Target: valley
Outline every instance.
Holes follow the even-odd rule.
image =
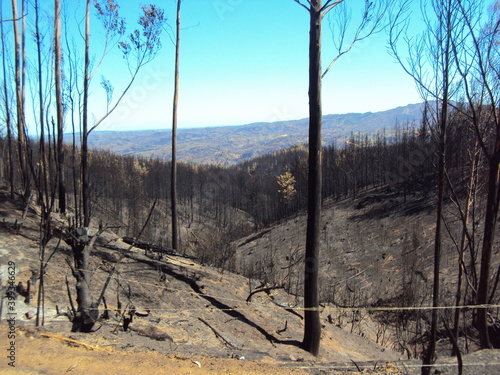
[[[316,358],[297,347],[302,337],[301,257],[305,234],[305,214],[300,213],[280,223],[237,240],[230,264],[222,268],[209,266],[196,260],[167,255],[162,259],[125,243],[111,230],[101,234],[92,253],[93,293],[98,294],[112,269],[116,269],[105,295],[106,305],[98,309],[109,317],[102,319],[93,333],[70,333],[71,324],[65,314],[71,310],[65,284],[72,276],[66,260],[72,249],[55,238],[48,244],[47,251],[54,252],[45,275],[44,327],[34,328],[34,321],[23,317],[27,311],[36,311],[36,303],[23,303],[23,296],[17,298],[18,327],[18,373],[28,373],[35,368],[55,374],[63,373],[70,367],[74,373],[83,373],[92,367],[65,354],[57,361],[50,360],[56,347],[66,347],[78,357],[92,355],[96,362],[92,373],[117,374],[128,370],[134,361],[147,361],[152,370],[157,366],[175,369],[176,373],[226,373],[263,374],[271,370],[278,374],[282,373],[341,374],[359,373],[358,366],[375,374],[418,374],[419,342],[414,340],[422,334],[413,324],[427,320],[429,311],[424,309],[415,316],[401,315],[400,307],[429,306],[428,293],[432,280],[427,277],[431,270],[433,220],[432,199],[409,198],[405,203],[400,197],[376,189],[366,191],[357,198],[338,201],[325,200],[323,220],[324,225],[321,243],[321,319],[323,327],[321,355]],[[2,215],[5,223],[23,223],[16,234],[15,228],[1,226],[0,261],[3,266],[13,258],[18,269],[17,280],[25,283],[37,269],[37,207],[32,205],[24,222],[22,201],[10,201],[2,192]],[[456,284],[453,274],[456,266],[456,252],[451,241],[446,240],[442,274],[444,278],[444,295],[452,297]],[[448,359],[450,346],[444,339],[439,346],[439,361],[445,361],[439,369],[444,374],[455,374],[455,365]],[[483,354],[485,374],[498,372],[499,349]],[[46,343],[36,365],[32,367],[33,344],[41,340]],[[135,313],[126,333],[123,328],[123,319],[131,311]],[[477,364],[477,357],[465,355],[465,361],[473,369]],[[465,344],[473,353],[477,341],[471,336]],[[119,364],[105,359],[109,355],[122,358]],[[54,215],[55,225],[63,224],[64,218]],[[449,219],[453,221],[452,206],[448,205]]]
[[[50,2],[13,0],[0,6],[2,73],[0,103],[0,354],[0,374],[256,374],[371,375],[500,374],[500,92],[499,87],[500,1],[420,2],[307,0],[260,2],[256,1],[166,2],[160,5],[121,1]]]
[[[68,165],[62,171],[68,188],[66,213],[58,212],[55,183],[44,188],[41,179],[35,180],[35,189],[27,197],[4,186],[1,191],[0,256],[4,278],[10,261],[16,264],[16,303],[20,335],[30,340],[54,339],[51,344],[75,345],[86,350],[107,350],[136,358],[154,352],[174,367],[187,360],[187,371],[210,358],[223,361],[230,369],[236,360],[317,374],[359,372],[362,367],[378,373],[418,373],[429,341],[429,329],[433,313],[432,300],[436,223],[436,161],[433,134],[424,121],[419,124],[406,122],[374,135],[353,132],[342,145],[333,144],[323,147],[323,186],[318,268],[321,333],[321,352],[317,358],[301,348],[304,324],[304,246],[306,242],[307,174],[307,149],[300,144],[228,166],[178,162],[178,250],[172,250],[171,162],[157,158],[94,150],[89,153],[91,219],[87,227],[82,227],[82,202],[79,176],[80,150],[67,145]],[[450,354],[457,348],[464,364],[480,352],[480,336],[474,324],[485,211],[485,179],[487,164],[474,149],[473,130],[456,114],[447,142],[447,181],[441,214],[444,230],[440,238],[440,299],[437,355],[442,373],[453,373],[457,359]],[[498,315],[498,272],[492,272],[491,311]],[[497,349],[486,352],[488,369],[495,372]],[[490,327],[493,346],[500,345],[496,340],[497,315],[492,315]],[[493,271],[500,267],[497,238],[490,266]],[[82,297],[82,284],[90,305],[86,310],[76,310]],[[56,166],[49,165],[46,173],[56,177]],[[4,289],[3,307],[12,293]],[[20,175],[15,173],[13,182],[20,184]],[[30,155],[35,166],[39,154]],[[29,372],[29,364],[18,359]]]
[[[258,123],[245,125],[187,129],[178,129],[178,160],[185,162],[221,165],[225,166],[232,165],[294,146],[298,144],[305,144],[308,140],[308,119],[290,121],[281,121],[270,123]],[[400,107],[381,112],[369,113],[353,113],[341,115],[325,115],[323,121],[323,144],[328,145],[335,143],[340,147],[351,134],[359,132],[373,136],[386,130],[390,132],[396,123],[420,123],[423,104],[412,104],[404,107]],[[171,130],[148,130],[122,131],[116,129],[112,131],[98,131],[92,132],[89,138],[89,143],[92,148],[109,151],[122,155],[129,155],[158,158],[166,160],[170,160]],[[70,139],[72,134],[67,134],[65,138]]]

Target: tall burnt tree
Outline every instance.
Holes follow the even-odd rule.
[[[90,223],[90,208],[89,185],[88,158],[88,115],[89,111],[88,107],[90,78],[90,0],[86,0],[85,21],[85,35],[84,64],[83,87],[83,102],[82,123],[81,146],[81,185],[83,220],[79,225],[83,225],[83,227],[88,227]]]
[[[5,110],[5,121],[7,141],[8,165],[8,172],[10,184],[10,195],[13,199],[15,190],[14,175],[14,163],[12,145],[12,129],[10,104],[8,82],[6,55],[6,50],[5,46],[6,44],[4,28],[4,22],[0,22],[0,35],[2,60],[3,80],[3,102]],[[2,7],[0,7],[0,19],[3,19],[3,14]]]
[[[28,194],[29,187],[28,174],[28,170],[26,164],[26,139],[25,122],[24,101],[23,74],[25,62],[22,58],[22,38],[21,32],[19,29],[19,20],[25,16],[19,17],[18,9],[16,0],[12,0],[13,29],[15,52],[14,50],[15,74],[16,112],[17,112],[17,141],[19,168],[22,179],[22,184],[23,192],[25,196]],[[24,0],[23,2],[23,10],[24,8]]]
[[[142,14],[138,21],[140,29],[136,29],[128,35],[128,40],[119,40],[125,33],[125,21],[119,14],[119,5],[113,0],[107,0],[103,6],[98,0],[94,4],[97,12],[97,16],[104,28],[105,34],[104,48],[99,62],[91,73],[90,68],[90,1],[88,0],[86,8],[85,47],[84,77],[83,82],[84,89],[83,100],[81,143],[81,182],[83,214],[83,227],[89,227],[91,215],[91,204],[89,186],[88,148],[88,138],[91,132],[98,128],[116,109],[132,86],[142,68],[155,58],[161,46],[160,38],[165,21],[163,10],[154,5],[145,5],[141,6]],[[104,114],[90,126],[88,122],[89,104],[88,94],[91,79],[96,73],[108,52],[117,43],[126,61],[130,74],[129,80],[118,98],[111,103],[113,88],[110,82],[104,79],[101,83],[108,96],[108,106]]]
[[[64,129],[64,116],[62,92],[62,69],[61,65],[62,61],[61,38],[61,13],[60,0],[54,0],[54,71],[56,102],[57,134],[57,150],[58,172],[58,189],[59,209],[61,213],[66,213],[66,189],[64,173],[64,161],[65,157],[64,152],[64,141],[63,137]]]
[[[498,61],[500,42],[500,26],[499,5],[498,1],[487,12],[483,12],[490,4],[482,1],[476,1],[464,0],[457,3],[457,12],[465,29],[464,37],[454,41],[454,56],[464,87],[463,91],[468,105],[468,110],[465,114],[473,128],[482,151],[486,158],[488,164],[487,183],[487,197],[485,209],[483,239],[481,251],[479,284],[478,284],[476,324],[480,334],[480,344],[482,348],[492,348],[488,326],[488,306],[491,302],[495,291],[491,286],[491,268],[500,200],[500,98],[498,88],[498,80],[500,69]]]
[[[45,132],[46,128],[46,115],[44,87],[43,73],[42,50],[43,46],[42,41],[42,37],[40,27],[40,9],[39,2],[36,0],[34,4],[35,16],[35,36],[37,55],[37,72],[39,116],[38,117],[40,134],[39,143],[39,151],[38,176],[35,177],[35,185],[38,185],[39,197],[39,201],[44,202],[48,202],[49,188],[49,181],[50,177],[47,169],[48,165],[46,145],[46,136]],[[35,175],[36,173],[35,168],[31,165],[33,164],[29,157],[28,162]]]
[[[160,37],[164,22],[164,14],[162,10],[153,5],[142,5],[142,14],[138,22],[141,28],[133,31],[129,36],[127,42],[114,39],[125,34],[124,20],[120,17],[118,4],[113,0],[107,0],[103,5],[97,1],[94,5],[105,32],[105,45],[101,60],[92,73],[90,69],[90,0],[87,0],[85,10],[85,42],[83,88],[83,101],[81,147],[81,196],[83,211],[77,218],[77,222],[66,230],[65,241],[72,247],[74,263],[72,267],[74,276],[76,280],[77,301],[78,307],[73,322],[73,331],[80,331],[87,332],[91,331],[97,317],[97,306],[91,295],[90,288],[90,252],[98,235],[91,236],[88,229],[91,221],[90,186],[88,136],[94,130],[115,110],[135,80],[141,68],[155,57],[161,46]],[[91,78],[96,72],[107,53],[117,42],[127,62],[131,76],[125,88],[119,97],[107,110],[102,117],[89,127],[89,91]],[[111,89],[110,84],[106,81],[104,87],[109,98]]]
[[[175,73],[174,92],[173,103],[172,126],[172,151],[171,155],[172,159],[171,168],[171,207],[172,233],[172,248],[177,251],[179,249],[178,230],[177,193],[177,132],[178,103],[179,89],[180,44],[181,7],[182,0],[177,0],[176,25],[175,54]]]
[[[415,47],[408,64],[405,68],[416,80],[424,95],[433,98],[443,105],[448,101],[469,123],[475,134],[478,143],[488,164],[487,197],[485,206],[484,225],[479,281],[477,287],[477,300],[473,301],[478,304],[475,322],[478,328],[481,346],[485,348],[491,347],[487,322],[488,306],[491,302],[494,291],[491,287],[491,272],[492,252],[499,206],[500,166],[500,134],[498,84],[499,68],[498,64],[500,25],[500,20],[493,6],[488,13],[489,4],[482,1],[463,0],[456,2],[431,2],[435,22],[439,27],[427,40],[426,50],[432,53],[424,54],[422,48]],[[394,53],[398,57],[396,45],[401,34],[408,24],[408,18],[398,25],[405,25],[396,32],[397,21],[391,28],[391,46]],[[425,82],[426,63],[435,71],[428,73],[432,77],[442,77],[438,84]],[[455,98],[465,101],[466,105],[456,105],[451,101]],[[440,129],[444,117],[442,113],[437,117]],[[446,84],[445,79],[446,72],[450,92],[445,92]],[[430,364],[430,350],[426,356],[426,364]],[[469,218],[462,215],[462,220],[465,226]],[[400,9],[404,10],[410,2],[406,1]],[[425,366],[423,372],[428,373],[431,366]],[[472,268],[477,266],[471,260]],[[397,59],[404,65],[402,58]],[[400,13],[393,20],[398,20]],[[436,336],[431,333],[431,340]]]
[[[304,330],[303,347],[314,355],[318,355],[319,351],[321,332],[321,326],[319,312],[319,292],[318,288],[319,272],[319,254],[321,222],[322,184],[322,147],[321,138],[322,116],[321,87],[321,52],[322,0],[312,2],[309,9],[310,17],[309,62],[309,128],[308,195],[305,263],[304,292],[305,324]]]
[[[322,142],[321,138],[322,118],[322,79],[338,59],[352,49],[355,43],[364,39],[379,30],[387,4],[380,3],[375,7],[371,1],[365,1],[365,5],[360,22],[354,33],[350,44],[345,44],[347,29],[350,23],[350,18],[344,4],[346,0],[328,0],[323,4],[323,0],[293,0],[308,11],[310,19],[309,58],[309,139],[307,225],[306,237],[304,277],[304,297],[305,319],[304,336],[302,344],[303,348],[314,355],[318,355],[320,346],[321,327],[319,309],[319,252],[321,225],[322,184]],[[322,19],[336,7],[342,10],[337,15],[337,23],[340,27],[338,40],[336,44],[337,54],[323,73],[321,65],[322,30]]]
[[[44,324],[43,314],[44,296],[44,278],[46,263],[45,255],[46,245],[52,236],[52,229],[51,216],[54,204],[55,194],[53,194],[54,180],[50,166],[51,153],[50,128],[46,126],[46,113],[48,112],[47,99],[50,93],[45,93],[44,82],[44,73],[46,72],[43,67],[42,50],[44,46],[43,42],[43,38],[40,26],[41,21],[40,12],[40,4],[39,0],[35,0],[34,4],[35,18],[35,36],[37,55],[37,72],[39,116],[38,122],[39,130],[38,153],[38,162],[35,161],[31,152],[29,154],[27,160],[30,169],[33,176],[33,184],[38,194],[38,200],[40,207],[40,230],[39,253],[40,266],[39,271],[38,299],[36,317],[36,325]]]
[[[450,95],[451,76],[450,72],[451,58],[451,35],[453,24],[453,18],[451,9],[453,3],[450,1],[440,3],[440,7],[436,9],[440,21],[436,35],[440,38],[439,51],[434,55],[438,65],[437,71],[441,73],[441,84],[440,84],[442,100],[438,102],[438,126],[437,130],[438,146],[438,183],[435,238],[434,245],[434,266],[433,289],[433,305],[430,338],[430,343],[424,358],[424,365],[432,365],[435,361],[435,354],[437,338],[438,322],[439,317],[438,312],[438,308],[440,305],[440,268],[442,248],[442,220],[446,165],[446,142],[448,122],[448,110]],[[430,374],[431,366],[424,366],[422,369],[422,375]]]
[[[404,3],[400,10],[392,20],[389,32],[391,52],[406,72],[415,80],[421,96],[425,100],[431,99],[435,104],[435,108],[428,104],[426,108],[433,116],[435,127],[436,152],[438,156],[437,169],[436,228],[434,234],[434,247],[432,309],[432,314],[429,343],[423,361],[422,374],[429,374],[435,361],[435,355],[439,317],[440,295],[440,270],[442,247],[442,231],[443,201],[445,192],[446,158],[448,123],[448,113],[453,95],[452,86],[454,78],[452,60],[452,30],[457,27],[452,1],[448,0],[444,2],[436,1],[431,2],[432,16],[428,15],[425,11],[423,15],[427,29],[420,38],[412,39],[405,35],[410,56],[409,63],[404,62],[397,47],[403,29],[407,27],[410,18],[402,20],[402,16],[410,3]]]

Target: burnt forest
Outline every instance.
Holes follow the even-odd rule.
[[[86,1],[80,15],[70,15],[65,4],[21,0],[22,10],[14,2],[1,6],[0,185],[0,373],[9,374],[121,374],[125,373],[218,374],[358,374],[497,374],[500,367],[500,242],[498,232],[500,194],[499,5],[464,1],[432,1],[421,10],[427,31],[417,38],[409,37],[412,8],[411,1],[364,2],[351,44],[347,26],[354,22],[346,1],[296,0],[289,4],[302,10],[308,21],[309,117],[299,120],[185,130],[177,128],[178,104],[183,102],[181,36],[199,26],[182,28],[181,9],[190,12],[190,1],[176,0],[168,13],[152,3],[137,8],[137,23],[126,23],[120,12],[120,1]],[[380,32],[387,37],[387,48],[397,66],[413,79],[423,103],[375,113],[323,115],[322,80],[338,60],[359,42]],[[172,48],[172,128],[163,131],[102,131],[147,64],[159,58],[161,48]],[[114,60],[130,72],[116,88],[103,76],[99,85],[94,75]],[[322,63],[322,24],[328,21],[338,52],[330,65]],[[107,102],[102,115],[96,116],[95,88],[106,92]],[[90,34],[99,36],[104,50],[100,52]]]

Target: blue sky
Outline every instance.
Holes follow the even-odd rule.
[[[308,116],[308,13],[292,0],[184,0],[182,10],[180,96],[179,113],[179,127],[222,125],[233,125],[303,118]],[[344,56],[324,78],[323,94],[324,114],[338,113],[380,111],[421,101],[412,79],[408,77],[389,55],[386,46],[386,36],[383,32],[359,43],[349,54]],[[149,94],[147,100],[133,100],[143,97],[139,81],[128,98],[129,106],[143,110],[136,112],[138,116],[132,115],[134,111],[120,110],[106,125],[114,129],[119,126],[161,128],[170,127],[174,55],[174,46],[166,38],[162,54],[144,70],[145,77],[149,76],[148,72],[161,72],[162,81]],[[324,68],[335,55],[333,48],[327,18],[324,24]],[[173,0],[166,0],[163,5],[173,27],[175,17],[175,5]],[[352,1],[354,9],[362,9],[363,1]],[[147,124],[140,124],[147,118]]]
[[[182,10],[181,58],[179,116],[179,128],[224,125],[237,125],[255,122],[265,122],[304,118],[308,116],[308,13],[292,0],[183,0]],[[381,32],[359,43],[350,53],[339,60],[323,81],[323,114],[357,112],[380,111],[421,101],[413,82],[387,52],[385,32]],[[99,129],[104,130],[171,128],[174,64],[174,45],[165,33],[162,51],[155,60],[145,67],[118,109]],[[117,49],[106,58],[93,83],[91,97],[91,112],[98,119],[104,111],[105,95],[99,83],[102,74],[115,86],[115,98],[127,80],[128,71]],[[130,31],[134,26],[143,0],[121,0],[120,5]],[[83,18],[84,1],[71,1],[69,21],[74,39],[82,43],[77,31],[76,21]],[[323,49],[324,69],[334,55],[327,18],[324,22]],[[175,0],[152,1],[164,9],[171,28],[175,27]],[[102,32],[96,20],[92,19],[92,50],[98,56]],[[346,0],[355,15],[363,6],[363,0]]]

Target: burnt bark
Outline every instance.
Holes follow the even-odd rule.
[[[485,217],[483,241],[480,268],[480,276],[478,290],[478,305],[488,305],[489,299],[491,264],[492,253],[499,207],[500,191],[500,132],[498,132],[494,153],[489,162],[488,185],[488,192]],[[477,312],[476,322],[480,335],[480,344],[483,349],[492,348],[488,327],[487,310],[485,307],[480,307]]]
[[[10,110],[10,103],[8,91],[7,78],[6,52],[5,45],[4,31],[3,26],[4,22],[0,22],[1,48],[2,60],[3,82],[4,105],[5,107],[5,118],[6,132],[8,148],[8,164],[10,187],[10,194],[11,198],[14,198],[14,164],[12,154],[13,154],[12,147],[11,115]],[[0,19],[3,19],[3,12],[0,6]]]
[[[89,236],[85,228],[71,228],[66,235],[65,241],[72,249],[74,262],[74,266],[72,269],[73,275],[76,280],[76,298],[77,306],[76,313],[72,321],[72,332],[91,332],[99,316],[97,305],[94,301],[92,297],[90,288],[91,280],[90,262],[91,250],[95,240]]]
[[[13,23],[15,54],[14,54],[16,98],[17,122],[17,131],[18,135],[17,140],[18,151],[19,169],[22,177],[22,181],[25,197],[27,194],[28,187],[26,162],[25,155],[25,145],[26,141],[25,130],[25,125],[23,92],[21,74],[23,60],[21,62],[21,37],[18,24],[19,17],[16,0],[12,0],[12,9],[14,22]]]
[[[322,116],[321,93],[321,40],[322,0],[313,0],[309,9],[310,17],[309,71],[309,160],[307,222],[304,279],[304,305],[305,311],[304,318],[305,326],[302,347],[313,355],[318,355],[320,346],[321,328],[319,309],[319,293],[318,289],[319,269],[319,257],[322,185],[322,159],[321,138]]]
[[[434,250],[433,294],[433,308],[431,318],[431,324],[429,345],[423,359],[422,375],[429,375],[432,368],[431,366],[435,361],[435,355],[437,340],[437,333],[439,321],[438,317],[440,302],[440,269],[442,249],[441,239],[442,235],[442,220],[443,204],[445,184],[446,160],[446,150],[448,119],[449,92],[450,86],[450,70],[452,21],[451,0],[447,3],[447,7],[443,5],[446,16],[442,26],[445,37],[443,48],[441,52],[443,61],[440,61],[443,70],[442,77],[442,98],[441,107],[439,112],[438,135],[439,139],[438,144],[439,159],[438,164],[438,174],[436,222]]]
[[[90,205],[89,188],[88,153],[88,103],[90,76],[89,70],[90,66],[90,0],[86,0],[85,37],[85,51],[84,60],[83,99],[82,128],[81,151],[81,188],[83,215],[83,226],[88,227],[90,223]]]
[[[63,104],[61,82],[62,71],[61,64],[61,21],[60,17],[61,9],[59,0],[55,0],[54,3],[54,63],[54,74],[55,80],[56,102],[57,124],[57,150],[58,172],[58,188],[59,208],[61,213],[66,213],[66,191],[64,175],[64,159],[65,159],[63,143],[64,122],[63,115]]]
[[[181,0],[177,0],[176,34],[175,53],[175,74],[174,93],[173,106],[172,129],[172,153],[171,176],[171,204],[172,226],[172,248],[177,252],[179,248],[178,239],[178,226],[177,203],[177,146],[176,142],[177,134],[177,118],[178,106],[179,84],[179,68],[180,46],[180,25],[181,19],[180,15],[181,7]]]

